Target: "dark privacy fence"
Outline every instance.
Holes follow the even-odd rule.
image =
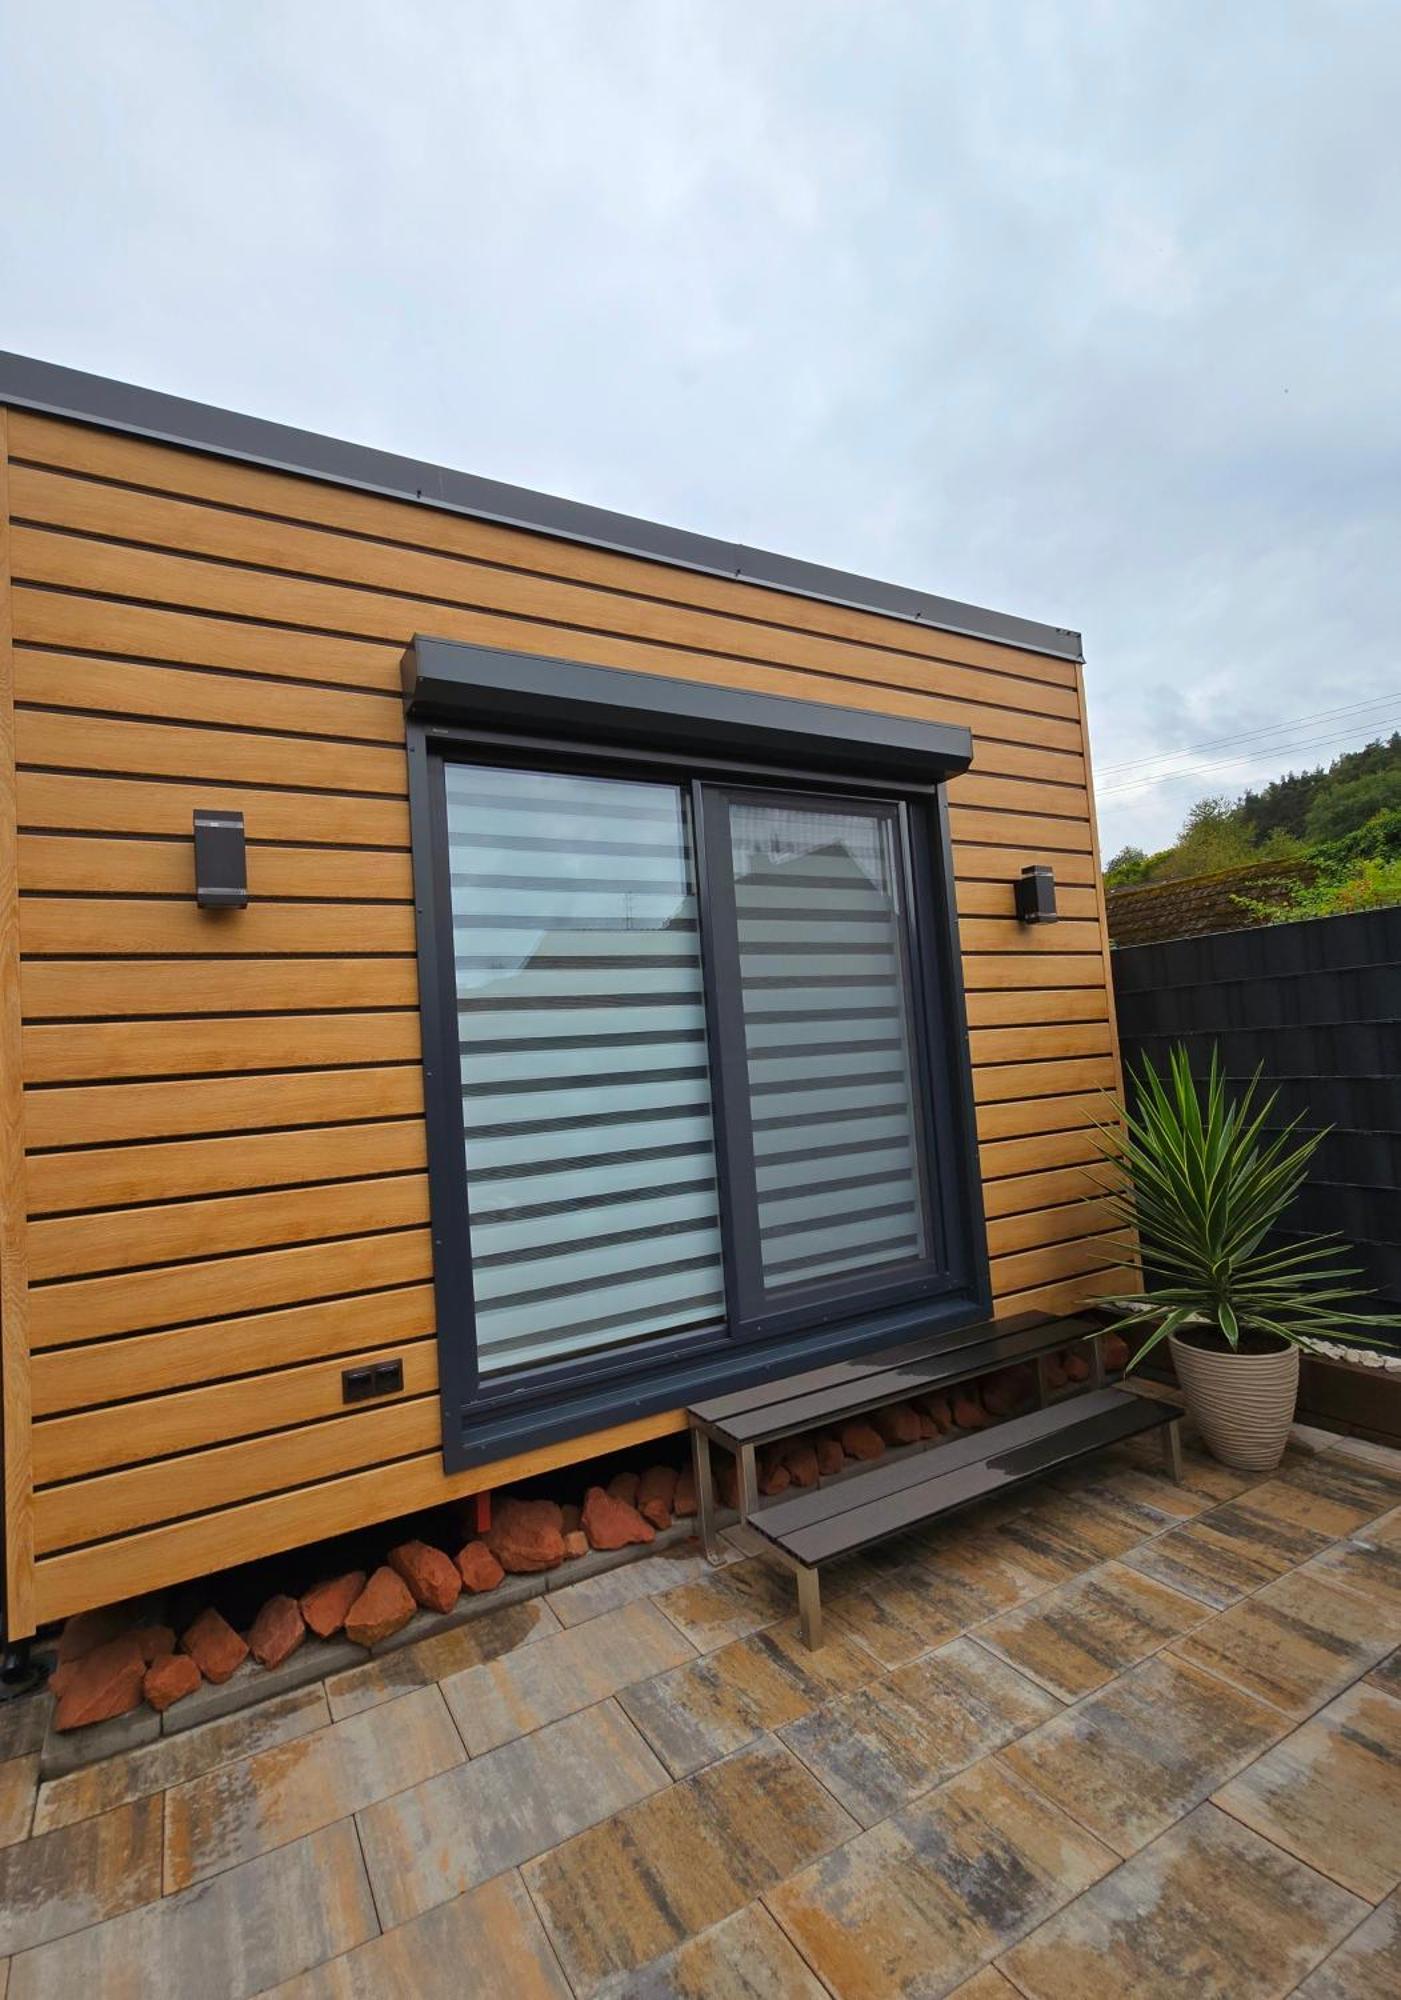
[[[1320,1146],[1293,1219],[1300,1231],[1341,1232],[1355,1248],[1368,1280],[1390,1302],[1401,1304],[1401,907],[1114,949],[1112,962],[1125,1063],[1136,1065],[1146,1055],[1162,1068],[1172,1042],[1187,1043],[1195,1069],[1205,1070],[1213,1043],[1219,1046],[1228,1079],[1243,1084],[1258,1068],[1279,1093],[1278,1118],[1301,1116],[1307,1129],[1333,1128]]]

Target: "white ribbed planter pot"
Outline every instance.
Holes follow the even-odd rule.
[[[1291,1345],[1276,1353],[1258,1355],[1208,1351],[1170,1335],[1169,1344],[1177,1374],[1188,1407],[1210,1452],[1223,1464],[1241,1470],[1270,1470],[1278,1465],[1284,1453],[1296,1405],[1299,1374],[1299,1350]]]

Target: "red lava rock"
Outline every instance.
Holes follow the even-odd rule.
[[[845,1460],[845,1455],[840,1440],[831,1433],[820,1433],[813,1440],[820,1475],[826,1477],[841,1472]]]
[[[630,1506],[636,1506],[641,1477],[635,1472],[625,1471],[614,1475],[608,1482],[606,1490],[613,1497]]]
[[[580,1506],[573,1503],[566,1503],[560,1508],[562,1530],[566,1535],[580,1528],[582,1515]]]
[[[818,1483],[819,1469],[816,1447],[808,1440],[802,1440],[785,1446],[784,1463],[794,1486],[802,1490],[813,1487]]]
[[[1122,1372],[1127,1366],[1130,1352],[1128,1344],[1123,1337],[1117,1334],[1112,1334],[1105,1337],[1102,1342],[1104,1364],[1107,1371],[1115,1373]]]
[[[582,1528],[567,1530],[564,1537],[566,1557],[570,1559],[580,1558],[589,1552],[588,1538]]]
[[[1055,1355],[1049,1355],[1043,1358],[1042,1369],[1047,1390],[1052,1392],[1061,1390],[1066,1386],[1067,1376],[1062,1357]]]
[[[143,1683],[144,1698],[156,1712],[163,1712],[176,1702],[197,1689],[203,1683],[199,1667],[189,1654],[171,1653],[156,1659],[146,1670]]]
[[[124,1634],[131,1622],[129,1612],[124,1606],[113,1606],[77,1613],[67,1619],[57,1642],[57,1658],[60,1665],[78,1659]]]
[[[772,1448],[758,1455],[756,1467],[756,1477],[759,1494],[771,1496],[787,1490],[792,1482],[791,1477],[778,1448]]]
[[[1088,1355],[1078,1349],[1065,1350],[1060,1358],[1068,1380],[1072,1382],[1083,1382],[1089,1378],[1091,1371],[1091,1364]]]
[[[193,1657],[205,1678],[216,1684],[227,1681],[248,1656],[248,1645],[214,1607],[207,1607],[182,1635],[181,1649]]]
[[[994,1416],[1003,1417],[1010,1415],[1016,1400],[1015,1386],[1011,1371],[1004,1371],[984,1379],[981,1391],[981,1400],[986,1411]]]
[[[941,1394],[932,1394],[921,1399],[921,1405],[934,1424],[939,1434],[944,1434],[952,1430],[954,1421],[948,1396]]]
[[[986,1411],[978,1400],[975,1392],[970,1389],[960,1389],[953,1394],[952,1413],[955,1425],[964,1430],[979,1430],[988,1426],[990,1420]]]
[[[507,1573],[535,1573],[557,1567],[564,1559],[562,1514],[558,1505],[546,1499],[529,1500],[507,1495],[496,1504],[491,1530],[483,1539]]]
[[[658,1530],[669,1528],[671,1524],[675,1494],[679,1482],[676,1469],[665,1464],[647,1468],[640,1480],[635,1503],[640,1514]]]
[[[588,1490],[583,1509],[583,1527],[591,1546],[596,1549],[615,1550],[632,1544],[652,1542],[655,1531],[636,1509],[600,1487],[595,1486]]]
[[[414,1600],[407,1586],[394,1569],[382,1565],[375,1570],[346,1616],[345,1625],[346,1636],[354,1643],[369,1648],[402,1628],[414,1614]]]
[[[867,1421],[858,1419],[844,1424],[839,1434],[845,1455],[860,1460],[870,1460],[878,1458],[884,1453],[885,1443],[878,1431]]]
[[[475,1540],[468,1543],[459,1553],[456,1559],[456,1565],[464,1586],[471,1594],[479,1594],[496,1588],[504,1579],[504,1569],[484,1542]]]
[[[154,1625],[139,1627],[134,1635],[148,1666],[173,1653],[175,1648],[176,1636],[172,1629],[166,1626]]]
[[[135,1637],[129,1633],[108,1640],[68,1662],[60,1663],[67,1670],[54,1717],[54,1727],[62,1732],[113,1718],[136,1708],[141,1700],[146,1663]]]
[[[456,1565],[444,1552],[419,1540],[411,1540],[389,1551],[388,1562],[406,1584],[419,1607],[442,1613],[451,1611],[461,1593],[462,1581]]]
[[[277,1667],[290,1657],[304,1641],[307,1628],[298,1601],[288,1595],[278,1594],[269,1599],[261,1608],[248,1634],[249,1648],[254,1658],[265,1668]]]
[[[329,1638],[342,1628],[350,1608],[365,1588],[366,1577],[364,1571],[354,1571],[316,1585],[301,1597],[299,1606],[307,1627],[319,1638]]]
[[[920,1433],[917,1415],[908,1404],[895,1404],[869,1413],[870,1422],[888,1445],[906,1445],[918,1442]]]
[[[679,1473],[672,1505],[674,1515],[679,1518],[690,1518],[696,1515],[698,1508],[693,1467],[688,1464]]]
[[[938,1435],[938,1427],[927,1411],[917,1409],[916,1414],[918,1421],[921,1440],[929,1440]]]

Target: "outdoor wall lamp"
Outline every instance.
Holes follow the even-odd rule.
[[[196,896],[198,906],[207,909],[237,909],[246,907],[248,900],[245,828],[242,812],[204,811],[196,809],[193,814]]]
[[[1055,879],[1052,867],[1038,864],[1025,866],[1015,885],[1016,912],[1020,920],[1026,924],[1058,921]]]

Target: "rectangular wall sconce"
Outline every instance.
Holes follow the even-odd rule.
[[[204,811],[196,809],[193,816],[197,905],[206,909],[237,909],[246,907],[248,900],[245,828],[242,812]]]
[[[1023,923],[1053,922],[1058,920],[1055,880],[1052,867],[1038,864],[1025,867],[1015,886],[1016,913]]]

